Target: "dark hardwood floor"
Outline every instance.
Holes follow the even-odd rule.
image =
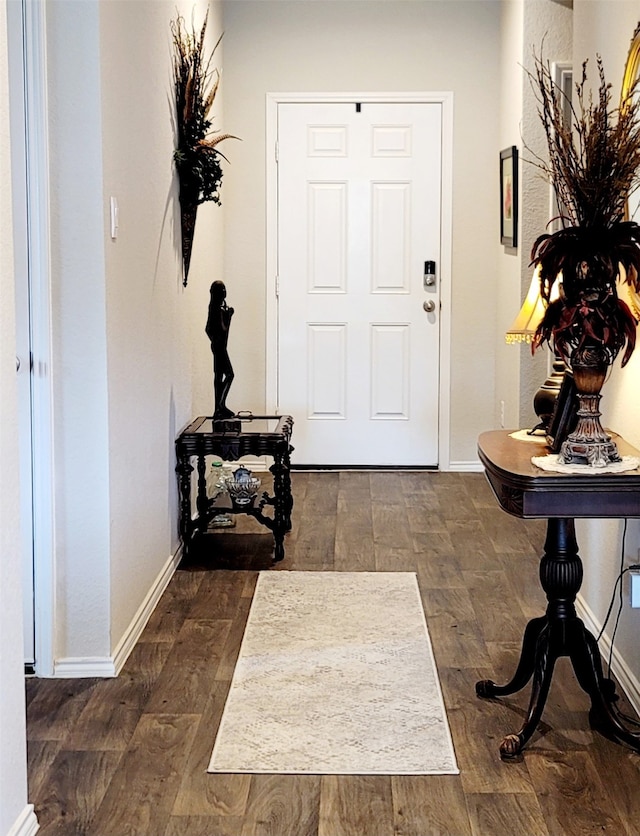
[[[482,475],[417,472],[293,473],[295,503],[292,533],[286,538],[286,559],[273,570],[417,571],[460,769],[458,777],[209,775],[206,770],[250,605],[258,569],[269,567],[271,535],[244,517],[235,533],[216,534],[193,564],[177,571],[119,678],[108,680],[27,680],[30,795],[41,824],[40,836],[414,836],[634,836],[640,835],[640,757],[590,731],[587,698],[576,683],[567,659],[559,662],[541,727],[518,762],[501,763],[497,748],[504,734],[519,728],[529,690],[502,701],[481,701],[475,697],[474,683],[484,676],[506,681],[515,666],[525,621],[544,611],[545,602],[536,577],[544,533],[542,523],[514,520],[499,509]]]

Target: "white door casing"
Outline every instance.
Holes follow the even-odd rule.
[[[24,534],[25,584],[24,596],[25,630],[30,645],[25,659],[28,663],[35,654],[35,673],[42,676],[52,676],[54,665],[55,581],[54,562],[54,512],[53,409],[51,355],[51,303],[49,257],[49,205],[48,118],[46,68],[46,35],[45,2],[22,1],[8,5],[7,17],[10,45],[10,83],[12,144],[20,163],[13,174],[18,190],[14,204],[16,248],[17,343],[21,354],[18,373],[21,462],[23,480],[21,526]]]
[[[25,125],[24,42],[21,4],[13,3],[7,7],[7,21],[10,35],[8,51],[10,74],[11,140],[14,274],[15,278],[16,332],[16,365],[19,438],[20,536],[22,571],[24,663],[29,668],[35,664],[33,527],[32,451],[31,356],[28,229],[27,172]]]
[[[278,140],[279,172],[271,171],[268,186],[270,199],[279,184],[277,242],[271,214],[268,261],[279,275],[279,305],[268,295],[268,403],[294,415],[297,462],[307,464],[418,466],[448,465],[448,360],[450,248],[450,139],[451,97],[447,94],[398,96],[383,104],[380,98],[350,94],[340,101],[307,102],[309,97],[271,96],[270,135]],[[424,286],[423,269],[426,259],[437,262],[436,285]],[[434,311],[425,313],[423,303],[429,302]]]

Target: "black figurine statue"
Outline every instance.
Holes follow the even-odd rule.
[[[213,282],[210,289],[210,300],[207,323],[205,329],[211,343],[214,366],[214,392],[215,404],[213,417],[218,420],[230,418],[235,414],[226,405],[226,400],[234,375],[233,369],[228,355],[227,347],[229,328],[234,309],[226,304],[226,288],[223,282],[218,280]]]

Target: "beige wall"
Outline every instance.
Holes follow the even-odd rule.
[[[212,394],[211,351],[205,328],[211,281],[222,277],[222,208],[208,203],[199,208],[192,260],[186,289],[182,286],[180,268],[180,224],[172,157],[173,143],[171,49],[169,23],[175,16],[176,3],[151,0],[124,3],[100,3],[100,34],[103,159],[102,207],[107,207],[110,195],[118,197],[121,225],[116,242],[105,236],[106,335],[108,351],[109,408],[110,564],[112,648],[123,633],[162,565],[177,548],[177,498],[173,441],[180,430],[196,415],[211,414]],[[213,3],[209,12],[207,47],[211,50],[222,31],[220,4]],[[187,24],[201,25],[208,3],[178,3]],[[215,127],[223,126],[222,87],[217,102]],[[223,68],[223,48],[218,49],[215,60]]]
[[[172,161],[173,145],[170,22],[178,9],[199,27],[208,4],[153,0],[129,0],[125,3],[67,0],[52,0],[47,7],[51,172],[52,272],[56,479],[56,660],[81,665],[110,658],[178,544],[176,483],[173,447],[176,434],[195,415],[211,411],[211,351],[204,330],[210,281],[222,277],[222,209],[208,204],[200,209],[188,287],[182,288],[177,193]],[[212,2],[208,30],[210,48],[221,32],[220,4]],[[112,195],[119,204],[119,232],[115,242],[110,235],[109,202]],[[218,118],[222,124],[222,90],[218,100]]]
[[[236,310],[230,344],[236,374],[230,402],[234,407],[261,410],[265,405],[265,246],[265,94],[269,92],[359,92],[454,91],[453,204],[453,257],[451,370],[451,460],[455,463],[475,462],[477,433],[494,425],[495,300],[498,218],[499,28],[500,2],[467,2],[367,2],[306,2],[231,0],[224,4],[225,54],[225,120],[227,129],[240,136],[243,142],[228,146],[231,161],[225,186],[225,276],[230,299]]]
[[[500,421],[500,403],[505,402],[505,428],[533,426],[536,420],[532,405],[534,393],[545,379],[550,356],[548,351],[540,351],[532,358],[528,344],[506,345],[504,335],[519,309],[529,287],[532,272],[529,266],[532,245],[538,235],[544,232],[550,219],[550,193],[548,184],[532,161],[536,155],[545,156],[546,142],[537,113],[537,103],[525,69],[532,70],[534,51],[539,54],[544,41],[544,55],[549,62],[570,62],[572,54],[572,15],[569,6],[549,0],[510,0],[502,5],[501,66],[501,148],[516,144],[520,155],[520,183],[519,242],[517,252],[501,247],[498,257],[499,284],[497,292],[498,321],[496,331],[496,427]]]
[[[495,241],[497,260],[495,352],[496,373],[494,427],[519,427],[519,378],[521,347],[506,345],[504,335],[521,303],[520,261],[519,252],[502,246],[496,234]],[[502,3],[501,15],[500,84],[500,133],[497,151],[515,144],[522,158],[521,128],[523,91],[521,62],[523,52],[524,0]],[[521,173],[523,164],[521,160],[518,168]],[[525,209],[520,193],[521,209]],[[496,161],[496,177],[498,177],[498,165]]]
[[[47,11],[48,89],[51,187],[51,288],[53,331],[52,377],[54,396],[54,431],[56,547],[56,656],[107,656],[109,651],[109,463],[107,409],[108,391],[105,316],[105,280],[102,190],[102,125],[99,88],[99,6],[95,3],[57,1]]]
[[[521,193],[523,209],[519,256],[522,300],[529,288],[532,274],[530,265],[532,247],[538,236],[548,230],[551,213],[550,186],[533,162],[537,156],[544,157],[547,153],[547,142],[538,113],[538,101],[527,74],[521,70],[520,78],[522,86],[522,111],[521,122],[523,154]],[[572,62],[572,10],[566,3],[559,3],[554,0],[526,0],[524,12],[522,67],[531,72],[534,68],[534,54],[542,55],[547,62]],[[553,357],[546,347],[532,357],[528,346],[510,346],[520,354],[520,426],[530,426],[535,417],[532,406],[533,396],[546,377],[547,367]]]
[[[617,102],[627,55],[632,35],[640,20],[640,4],[625,0],[574,0],[574,67],[588,59],[589,79],[596,79],[595,62],[596,53],[602,56],[607,80],[611,82],[613,102]],[[623,525],[617,521],[581,521],[577,527],[585,573],[582,595],[585,605],[599,623],[604,619],[620,567]],[[604,385],[601,406],[604,424],[620,433],[635,446],[640,448],[640,354],[638,350],[626,368],[621,370],[618,359],[609,382]],[[628,577],[623,585],[624,609],[614,644],[622,660],[615,673],[628,679],[635,691],[636,707],[640,709],[640,610],[629,608]],[[624,564],[639,563],[640,521],[629,520],[624,552]],[[608,637],[613,628],[609,624]]]

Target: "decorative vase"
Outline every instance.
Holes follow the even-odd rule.
[[[256,497],[261,483],[259,479],[253,476],[251,471],[244,467],[240,466],[235,471],[226,481],[226,487],[229,493],[233,506],[244,509],[252,505]]]
[[[606,378],[609,366],[615,358],[611,356],[611,352],[600,345],[588,345],[574,349],[570,359],[579,405],[577,413],[577,425],[562,445],[559,455],[559,460],[564,463],[583,464],[593,467],[604,467],[613,462],[621,461],[615,444],[601,425],[599,405],[601,398],[600,392]]]
[[[181,236],[182,248],[183,274],[183,286],[187,287],[188,276],[191,258],[198,205],[197,198],[188,197],[181,195],[180,202]]]

